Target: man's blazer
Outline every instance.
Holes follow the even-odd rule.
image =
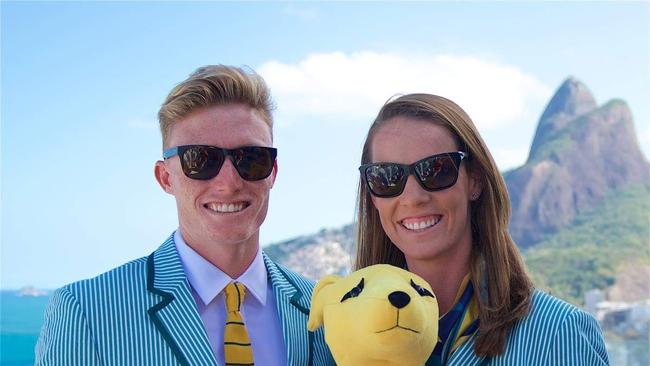
[[[94,278],[70,284],[55,292],[46,311],[45,320],[36,349],[36,365],[217,365],[175,246],[172,235],[151,255],[135,260]],[[322,331],[312,333],[306,330],[313,283],[303,277],[276,264],[264,254],[264,260],[275,297],[287,352],[288,365],[305,366],[335,365],[325,344]]]

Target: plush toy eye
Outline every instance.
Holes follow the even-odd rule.
[[[342,302],[350,298],[357,297],[362,291],[364,287],[364,278],[362,278],[359,283],[358,285],[353,288],[342,297],[341,302]]]
[[[435,297],[431,292],[424,288],[416,284],[415,284],[413,280],[411,280],[410,285],[422,296],[426,296]]]

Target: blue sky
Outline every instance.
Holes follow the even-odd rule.
[[[630,105],[641,145],[647,157],[650,151],[649,7],[647,2],[516,2],[304,3],[282,2],[263,3],[49,2],[2,2],[1,98],[2,146],[2,288],[17,288],[28,284],[51,289],[77,279],[94,276],[126,261],[152,252],[177,226],[174,198],[163,193],[153,179],[153,164],[162,153],[155,114],[169,90],[200,65],[221,63],[252,66],[268,80],[277,103],[275,143],[279,150],[279,175],[271,195],[271,207],[260,236],[263,245],[353,221],[360,146],[371,120],[383,102],[393,94],[423,91],[451,97],[464,107],[477,124],[503,171],[525,162],[537,120],[552,93],[569,74],[586,83],[601,104],[612,98],[623,98]]]

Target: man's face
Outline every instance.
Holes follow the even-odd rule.
[[[181,233],[185,241],[197,251],[212,250],[226,246],[247,246],[255,249],[259,244],[259,229],[267,214],[270,189],[273,185],[277,171],[277,164],[268,178],[257,181],[247,181],[241,178],[230,159],[226,158],[217,176],[209,180],[193,180],[184,175],[178,155],[156,163],[156,178],[166,192],[175,196]],[[183,145],[210,145],[230,149],[245,146],[272,146],[272,139],[269,125],[250,107],[240,104],[230,104],[199,109],[173,126],[170,135],[167,148]]]

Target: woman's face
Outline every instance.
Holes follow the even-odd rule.
[[[382,225],[389,238],[404,254],[408,264],[412,267],[417,261],[435,262],[447,265],[467,265],[471,250],[471,231],[469,205],[472,194],[480,189],[476,179],[469,177],[465,165],[462,161],[458,179],[454,185],[443,190],[431,192],[424,190],[418,183],[414,174],[408,177],[404,190],[398,197],[386,198],[372,197],[373,203],[379,213]],[[459,149],[451,134],[446,128],[434,123],[406,117],[396,117],[386,121],[376,132],[371,142],[370,151],[372,162],[392,162],[410,164],[428,156],[441,153],[458,151]]]

